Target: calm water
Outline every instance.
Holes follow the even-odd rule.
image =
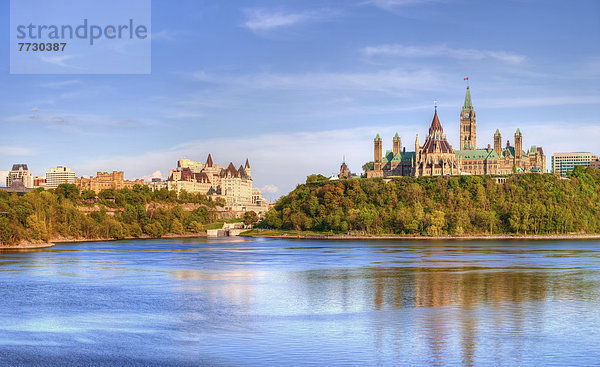
[[[47,250],[0,253],[0,365],[180,365],[273,366],[320,365],[335,366],[372,365],[600,365],[600,241],[401,242],[397,241],[321,241],[256,239],[162,240],[62,244]]]

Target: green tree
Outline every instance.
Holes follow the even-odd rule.
[[[322,181],[328,181],[328,179],[327,177],[320,174],[313,174],[308,176],[307,175],[306,183],[314,183]]]
[[[252,226],[257,224],[259,220],[258,214],[256,212],[252,211],[248,211],[243,214],[243,220],[245,225],[252,225]]]
[[[177,234],[182,234],[185,232],[183,226],[179,220],[178,219],[174,219],[171,226],[171,232]]]

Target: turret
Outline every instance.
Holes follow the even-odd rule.
[[[494,149],[499,156],[501,155],[502,148],[501,145],[501,134],[499,131],[499,129],[497,129],[494,135]]]
[[[514,138],[515,138],[515,147],[514,145],[515,151],[515,158],[517,159],[521,159],[522,157],[522,135],[520,131],[521,130],[517,128]]]
[[[247,157],[245,164],[244,169],[249,177],[250,175],[251,177],[251,168],[249,164],[248,158]]]
[[[398,134],[399,133],[396,133],[393,139],[393,152],[394,158],[400,151],[401,153],[401,140]]]
[[[374,140],[374,170],[377,171],[381,171],[382,167],[382,141],[379,134],[377,134]]]
[[[418,161],[419,158],[420,152],[420,147],[418,134],[416,135],[415,144],[415,155]]]

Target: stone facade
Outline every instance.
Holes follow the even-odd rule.
[[[437,114],[437,107],[427,136],[423,145],[420,145],[418,134],[415,140],[415,151],[408,152],[401,145],[401,140],[397,133],[393,140],[393,150],[382,155],[382,141],[378,133],[374,141],[374,169],[367,172],[367,177],[417,176],[428,176],[470,174],[478,175],[491,174],[509,174],[515,172],[527,172],[544,173],[546,165],[546,158],[541,147],[533,146],[527,151],[522,150],[523,136],[519,129],[515,132],[513,147],[508,140],[506,146],[502,147],[502,139],[499,129],[494,135],[494,148],[489,143],[486,149],[476,149],[476,115],[471,100],[469,87],[467,87],[465,101],[460,114],[460,145],[462,149],[455,151],[447,140]]]
[[[223,198],[226,202],[226,208],[236,211],[252,210],[261,213],[268,209],[269,203],[262,198],[262,193],[257,189],[253,189],[252,185],[251,168],[247,159],[244,165],[237,168],[231,163],[227,166],[215,165],[209,153],[206,163],[184,159],[179,160],[177,168],[170,170],[167,183],[168,189],[179,192],[183,190],[193,193],[201,193],[210,196]]]
[[[351,172],[345,161],[343,161],[340,167],[340,171],[337,177],[340,179],[350,179],[357,176],[357,175]]]
[[[133,181],[125,180],[124,177],[124,172],[120,171],[113,171],[112,173],[102,172],[97,172],[97,176],[88,178],[83,177],[75,179],[75,183],[80,190],[90,190],[99,193],[103,190],[108,189],[119,190],[125,188],[131,189],[136,185],[144,185],[144,182],[141,178]]]

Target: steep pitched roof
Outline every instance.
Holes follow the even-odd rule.
[[[223,172],[222,170],[222,176],[227,176],[229,175],[237,178],[238,172],[231,161],[229,165]]]
[[[388,150],[383,158],[382,162],[386,163],[395,162],[411,162],[412,159],[416,156],[414,152],[408,152],[404,151],[402,152],[398,152],[394,157],[393,152]]]
[[[249,162],[247,157],[245,164],[245,167],[243,168],[249,169],[250,167]]]
[[[426,139],[426,140],[422,147],[424,153],[429,153],[437,152],[446,153],[452,153],[453,150],[443,133],[443,129],[437,115],[437,111],[436,109],[433,119],[432,123],[429,130],[429,134]]]
[[[439,121],[437,114],[437,110],[436,109],[429,131],[430,136],[433,132],[438,131],[443,133],[443,129]]]
[[[473,110],[473,106],[472,104],[470,92],[470,88],[467,86],[464,104],[463,106],[463,110]]]
[[[243,178],[248,178],[247,172],[245,170],[241,164],[238,170],[238,177]]]
[[[207,167],[213,167],[213,161],[210,153],[209,153],[206,163]]]
[[[508,156],[508,157],[512,158],[516,155],[514,153],[515,151],[514,147],[510,146],[508,146],[502,150],[501,157],[505,157]]]

